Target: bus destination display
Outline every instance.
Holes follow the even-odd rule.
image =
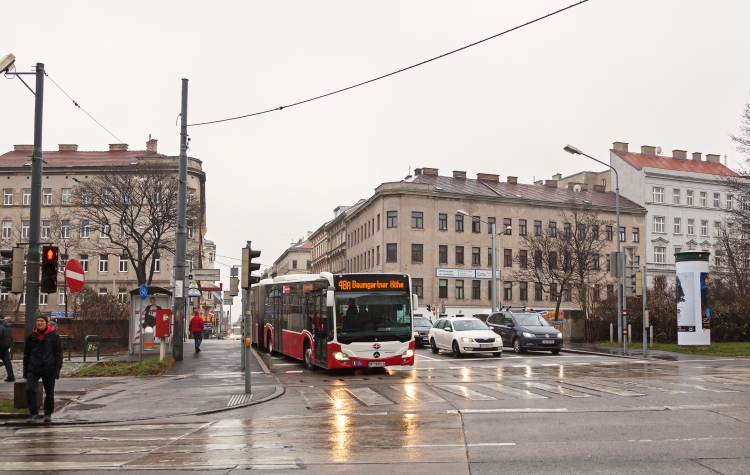
[[[408,290],[408,277],[401,275],[354,275],[350,276],[334,276],[334,284],[337,291],[353,291],[358,292],[365,291],[383,291],[404,290]]]

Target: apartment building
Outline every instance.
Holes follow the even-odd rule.
[[[311,257],[312,245],[310,238],[313,232],[307,232],[307,238],[300,238],[296,243],[292,243],[274,262],[273,265],[265,269],[261,275],[261,279],[273,278],[277,276],[291,274],[307,274],[312,272],[312,261]]]
[[[352,206],[338,206],[334,211],[334,219],[325,223],[312,233],[309,239],[311,243],[311,273],[327,272],[338,273],[345,272],[346,266],[346,213]]]

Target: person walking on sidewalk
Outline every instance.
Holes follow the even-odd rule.
[[[200,347],[203,337],[204,325],[204,321],[202,317],[196,311],[195,315],[191,318],[190,323],[190,329],[193,334],[195,345],[195,352],[201,352]]]
[[[10,356],[10,349],[12,341],[11,328],[10,324],[6,321],[4,316],[0,314],[0,357],[5,367],[7,375],[5,382],[11,382],[15,381],[13,369]]]
[[[63,363],[63,354],[61,340],[54,327],[48,324],[48,317],[40,314],[36,320],[36,326],[26,339],[24,347],[23,368],[23,376],[26,380],[26,392],[30,415],[26,423],[34,423],[38,418],[38,404],[36,391],[39,379],[42,379],[45,394],[44,405],[44,422],[51,422],[51,417],[54,410],[54,394],[55,380],[59,378]]]

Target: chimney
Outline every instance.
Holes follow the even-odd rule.
[[[656,147],[652,146],[643,145],[642,147],[641,145],[641,154],[654,157],[656,156]]]
[[[148,152],[152,152],[157,153],[157,146],[158,140],[149,138],[149,139],[146,144],[146,149]]]
[[[545,186],[553,188],[557,188],[558,184],[557,180],[546,180],[545,182]]]
[[[507,183],[512,184],[517,184],[518,182],[518,178],[514,176],[508,176],[507,179]]]
[[[78,145],[74,144],[58,144],[59,150],[60,151],[78,151]]]
[[[628,143],[620,142],[614,142],[613,145],[613,149],[617,152],[621,152],[628,153]]]
[[[127,151],[128,149],[128,144],[124,144],[120,143],[118,144],[109,144],[109,150],[110,152],[117,151]]]
[[[683,150],[673,150],[673,157],[674,159],[683,160],[687,160],[687,152]]]
[[[438,174],[438,169],[436,168],[428,168],[426,167],[422,169],[422,174],[427,175],[432,175],[437,176]]]
[[[702,160],[702,153],[700,152],[693,152],[692,154],[692,158],[694,161],[701,162]]]
[[[606,186],[604,185],[595,185],[594,184],[593,189],[595,192],[605,192],[606,190]]]
[[[706,156],[706,160],[708,163],[715,164],[721,164],[720,156],[715,154],[707,154]]]
[[[466,178],[466,172],[464,171],[453,171],[453,178],[457,178],[464,179]]]
[[[495,174],[477,173],[477,180],[491,182],[499,182],[499,175]]]
[[[414,175],[417,176],[421,175],[422,173],[422,168],[416,168],[414,171]]]
[[[33,145],[14,145],[14,151],[33,151]]]
[[[536,186],[543,186],[544,182],[544,180],[537,180],[532,183]]]
[[[554,180],[558,180],[558,181],[562,179],[562,175],[559,173],[558,173],[552,176],[553,181]]]

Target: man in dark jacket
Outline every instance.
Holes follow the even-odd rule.
[[[5,367],[7,375],[5,382],[11,382],[15,381],[14,374],[10,357],[10,349],[12,341],[11,328],[10,324],[6,322],[4,316],[0,314],[0,357]]]
[[[45,394],[44,405],[44,422],[51,422],[51,416],[54,411],[54,394],[55,380],[59,378],[63,363],[63,354],[61,340],[54,327],[48,324],[48,317],[41,315],[37,317],[35,329],[29,335],[25,341],[23,363],[23,377],[27,379],[26,388],[27,401],[29,408],[30,416],[27,422],[32,423],[38,419],[37,386],[39,379],[42,379]]]

